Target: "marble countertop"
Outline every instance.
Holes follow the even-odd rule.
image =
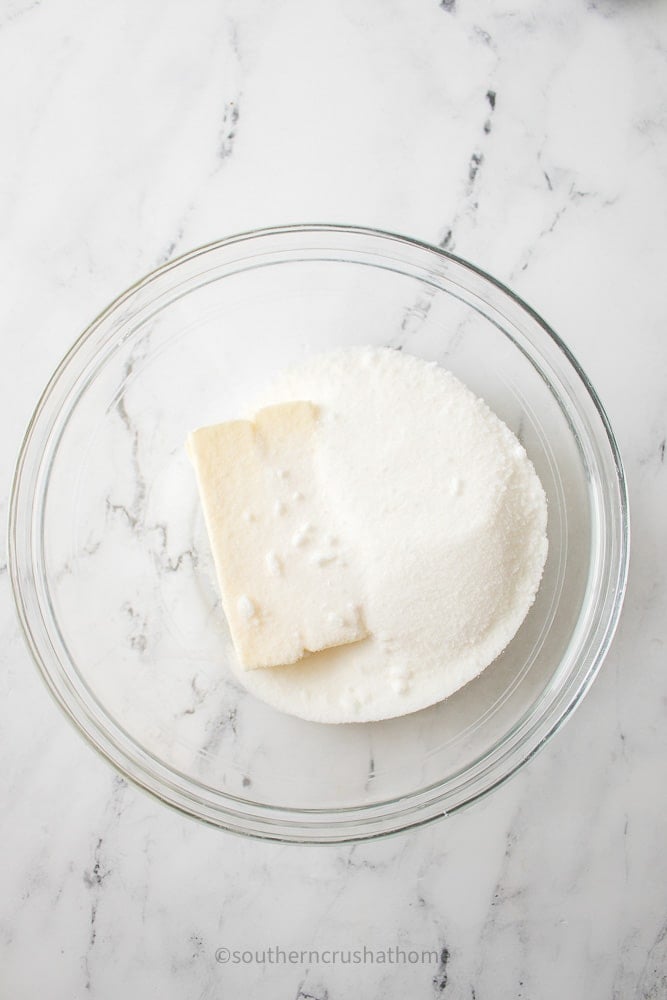
[[[329,1000],[351,996],[473,999],[667,998],[667,873],[665,801],[667,774],[664,553],[667,419],[664,276],[667,247],[667,7],[654,0],[471,3],[466,0],[336,0],[220,0],[117,2],[6,0],[0,7],[0,229],[2,370],[1,511],[6,514],[12,464],[35,401],[56,363],[91,317],[137,277],[185,250],[235,231],[294,221],[355,222],[440,242],[506,281],[555,327],[583,364],[607,407],[627,466],[633,518],[633,553],[627,601],[617,638],[593,689],[565,728],[510,782],[474,808],[417,832],[357,846],[296,847],[248,841],[202,826],[168,810],[115,775],[65,722],[35,671],[19,631],[9,587],[4,539],[0,556],[0,845],[0,998],[218,998],[236,996]],[[433,951],[418,963],[334,960],[329,951]],[[315,960],[268,958],[268,948],[322,953]],[[226,959],[225,950],[267,952],[267,962]]]

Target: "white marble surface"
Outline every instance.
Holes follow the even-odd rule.
[[[664,275],[667,246],[667,8],[656,0],[469,2],[465,0],[335,0],[218,0],[117,2],[6,0],[0,6],[0,228],[2,372],[1,503],[6,512],[11,467],[36,397],[63,352],[95,313],[138,276],[177,253],[230,232],[287,221],[348,221],[396,230],[447,245],[508,282],[555,326],[587,369],[614,423],[627,466],[634,521],[634,549],[625,613],[611,653],[592,691],[566,728],[510,784],[467,812],[416,833],[357,847],[286,847],[241,840],[176,815],[116,777],[63,721],[32,665],[16,624],[3,552],[0,558],[0,755],[0,996],[66,998],[283,996],[300,1000],[336,1000],[340,997],[657,999],[667,996],[666,722],[664,516],[667,421]],[[419,965],[221,964],[215,949],[352,949],[437,949],[444,961]]]

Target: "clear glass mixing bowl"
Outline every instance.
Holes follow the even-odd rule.
[[[82,335],[51,378],[25,435],[15,477],[10,516],[11,573],[18,610],[33,656],[54,696],[78,729],[123,774],[170,805],[220,827],[258,837],[301,842],[357,840],[402,830],[456,811],[504,781],[555,732],[588,689],[609,645],[622,603],[628,560],[628,514],[621,460],[607,419],[591,385],[566,347],[533,311],[499,283],[448,253],[403,237],[356,227],[294,226],[239,235],[194,251],[152,273],[117,299]],[[442,704],[406,717],[372,724],[325,726],[279,714],[241,689],[228,670],[229,641],[214,585],[194,478],[183,448],[187,433],[200,425],[234,417],[276,371],[317,352],[358,344],[389,345],[443,364],[483,397],[522,440],[548,493],[550,554],[535,606],[504,654],[478,678]]]

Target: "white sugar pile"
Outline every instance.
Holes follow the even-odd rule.
[[[328,499],[328,517],[333,528],[355,552],[355,563],[363,568],[365,593],[362,610],[370,638],[314,654],[293,665],[237,673],[243,684],[257,696],[285,712],[323,722],[369,721],[409,713],[446,698],[485,669],[513,638],[534,600],[547,554],[545,493],[520,441],[481,400],[443,368],[395,351],[360,348],[317,357],[278,378],[261,405],[309,399],[321,409],[315,470]]]

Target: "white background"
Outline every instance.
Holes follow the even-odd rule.
[[[173,255],[235,231],[282,222],[331,221],[373,225],[437,242],[451,230],[450,247],[508,283],[537,309],[567,341],[596,385],[617,432],[630,482],[634,537],[629,591],[618,638],[586,702],[544,752],[503,789],[464,814],[410,835],[357,847],[284,847],[236,839],[173,814],[118,778],[71,730],[52,703],[19,636],[3,552],[0,559],[0,998],[109,998],[338,997],[658,999],[667,996],[665,571],[666,399],[667,7],[658,0],[499,0],[242,0],[50,0],[2,0],[0,8],[0,170],[1,504],[5,515],[12,464],[33,405],[57,361],[96,312],[135,279]],[[215,948],[356,948],[447,948],[447,966],[235,966],[216,963]]]

